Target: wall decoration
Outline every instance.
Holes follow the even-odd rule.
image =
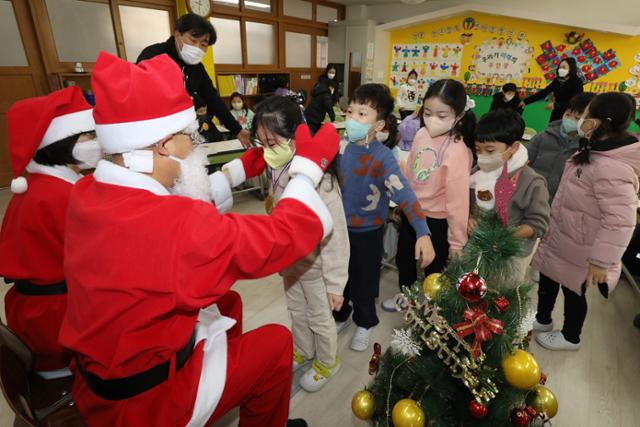
[[[585,81],[591,82],[607,74],[621,65],[620,60],[617,58],[616,53],[613,49],[609,49],[603,53],[598,50],[590,38],[588,38],[581,43],[572,47],[561,44],[555,47],[549,39],[541,44],[542,53],[536,57],[536,61],[541,68],[547,81],[555,79],[557,67],[562,60],[569,57],[574,58],[577,62],[579,74]]]
[[[586,33],[579,33],[575,31],[571,31],[571,32],[565,34],[565,42],[569,44],[577,44],[581,42],[585,34]]]
[[[406,81],[407,75],[410,71],[415,70],[418,74],[418,82],[426,85],[430,80],[448,77],[458,77],[460,74],[461,63],[463,51],[463,45],[454,43],[431,43],[427,44],[395,44],[392,48],[392,55],[390,67],[390,72],[389,85],[392,89],[396,89]]]
[[[487,83],[509,82],[513,80],[520,80],[527,70],[532,51],[527,41],[515,41],[511,38],[499,37],[494,37],[490,40],[486,38],[483,43],[475,47],[475,53],[472,58],[473,59],[474,73],[471,77],[471,81],[481,81]]]
[[[475,19],[472,17],[468,17],[463,20],[462,25],[462,33],[460,37],[460,44],[465,45],[471,43],[471,39],[473,35],[472,31],[475,25]]]

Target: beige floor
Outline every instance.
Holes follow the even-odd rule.
[[[534,342],[532,350],[543,370],[549,375],[548,385],[556,394],[560,403],[560,412],[554,420],[555,427],[631,427],[640,425],[640,408],[638,397],[640,390],[640,331],[633,328],[632,321],[635,314],[640,311],[640,299],[624,280],[608,302],[592,291],[589,296],[589,313],[583,337],[583,346],[578,353],[552,352],[540,348]],[[349,341],[354,329],[353,324],[338,339],[344,365],[340,373],[320,393],[310,394],[300,390],[291,400],[291,417],[305,417],[311,427],[363,426],[367,424],[354,418],[349,407],[352,394],[369,382],[371,378],[367,373],[370,352],[358,353],[349,350]],[[245,327],[246,331],[267,323],[288,324],[284,295],[279,278],[272,276],[261,280],[240,282],[234,287],[243,296]],[[399,315],[382,312],[380,316],[381,324],[373,331],[373,340],[381,343],[384,349],[388,346],[392,330],[403,325]],[[381,283],[381,295],[386,297],[396,293],[396,276],[393,271],[384,270]],[[263,205],[249,196],[243,196],[237,203],[236,210],[245,213],[259,213]],[[11,426],[12,416],[4,400],[0,400],[0,427]],[[236,426],[235,413],[216,423],[216,427]],[[0,212],[3,214],[9,195],[4,189],[0,194]],[[556,323],[561,324],[561,296],[554,317]],[[6,290],[6,286],[1,286],[0,297]],[[0,303],[0,311],[4,317],[3,303]]]

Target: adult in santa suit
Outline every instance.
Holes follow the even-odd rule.
[[[339,139],[333,126],[324,127],[313,140],[306,125],[298,129],[296,155],[290,167],[291,181],[272,215],[220,214],[231,206],[231,187],[262,172],[264,165],[262,149],[253,149],[226,166],[224,171],[207,176],[202,153],[193,146],[191,132],[198,128],[191,99],[184,90],[180,68],[164,54],[134,65],[103,52],[93,68],[92,85],[96,99],[94,114],[97,135],[106,153],[112,154],[112,161],[101,160],[94,174],[79,181],[71,195],[66,233],[65,270],[69,291],[68,311],[60,331],[61,344],[76,352],[74,398],[79,410],[90,426],[207,426],[235,406],[240,406],[240,426],[283,427],[287,422],[292,372],[292,342],[290,332],[282,326],[268,325],[235,337],[226,334],[235,321],[220,314],[215,304],[238,279],[258,278],[275,273],[311,252],[332,227],[330,214],[314,189],[337,151]]]
[[[7,114],[10,157],[14,179],[10,186],[14,194],[7,208],[0,233],[0,275],[13,285],[4,298],[8,326],[28,345],[35,355],[35,368],[45,378],[69,375],[68,364],[70,356],[58,343],[59,329],[66,310],[67,292],[63,270],[63,248],[67,206],[73,184],[81,177],[79,170],[95,167],[102,154],[95,137],[91,106],[85,101],[79,88],[73,86],[44,96],[22,100],[12,105]],[[21,176],[26,169],[26,178]]]

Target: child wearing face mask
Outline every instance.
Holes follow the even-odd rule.
[[[246,106],[243,96],[239,92],[234,92],[231,96],[231,107],[232,107],[230,111],[232,115],[240,125],[241,125],[242,129],[251,129],[254,116],[254,112]]]
[[[333,230],[312,253],[281,272],[285,289],[287,306],[292,322],[292,332],[294,339],[293,371],[303,367],[307,361],[312,361],[311,366],[300,379],[300,386],[308,392],[318,391],[339,371],[341,364],[337,351],[337,331],[330,310],[340,310],[343,300],[343,291],[347,280],[349,259],[347,226],[340,189],[333,162],[319,184],[318,193],[330,212],[334,225]],[[295,153],[295,140],[296,130],[303,122],[302,115],[296,103],[289,98],[273,96],[258,104],[251,133],[264,150],[264,157],[270,182],[269,196],[266,201],[266,209],[269,214],[274,205],[278,203],[290,178],[288,170]]]
[[[492,111],[499,109],[511,109],[515,111],[520,114],[522,114],[523,110],[521,103],[522,102],[518,94],[517,86],[513,83],[507,83],[502,87],[502,91],[497,93],[493,96],[493,100],[490,109]]]
[[[417,133],[412,144],[405,170],[408,181],[426,215],[426,222],[432,233],[431,237],[435,250],[435,259],[424,271],[426,275],[443,271],[450,253],[460,253],[467,240],[467,228],[469,209],[469,177],[473,159],[472,151],[475,116],[471,110],[474,105],[472,100],[468,99],[465,88],[460,82],[449,79],[436,81],[428,90],[419,113],[423,126]],[[401,219],[396,260],[399,273],[399,288],[412,285],[417,279],[416,263],[412,251],[416,236],[405,215]],[[383,302],[383,310],[394,311],[395,302],[390,299]]]
[[[540,271],[537,313],[533,328],[537,332],[536,341],[545,348],[552,350],[578,350],[581,343],[580,336],[587,312],[586,290],[596,286],[604,297],[614,290],[620,276],[622,256],[631,239],[636,223],[637,194],[639,189],[638,176],[640,172],[640,141],[627,130],[635,115],[635,100],[627,94],[612,92],[598,95],[591,101],[578,122],[577,129],[581,138],[579,151],[567,162],[552,208],[550,231],[542,241],[533,261],[533,266]],[[564,324],[562,330],[554,330],[551,316],[560,287],[564,296]]]
[[[397,98],[396,98],[398,109],[402,119],[403,119],[412,114],[417,110],[417,103],[419,99],[418,88],[418,75],[415,70],[411,70],[407,77],[407,82],[401,85],[398,91]]]
[[[355,351],[367,351],[371,330],[379,321],[376,313],[375,298],[378,298],[384,227],[389,211],[389,199],[396,203],[405,214],[418,237],[414,244],[412,255],[414,264],[418,259],[424,268],[433,260],[434,253],[429,230],[422,209],[391,151],[397,143],[397,120],[393,115],[394,101],[387,86],[379,84],[365,84],[356,89],[351,97],[347,113],[346,128],[348,143],[343,144],[338,160],[342,195],[349,233],[350,255],[348,280],[344,293],[345,299],[341,310],[333,312],[339,331],[347,326],[352,312],[357,328],[351,342],[351,349]],[[385,130],[389,133],[384,144],[376,138],[377,133]]]
[[[578,150],[579,138],[577,131],[577,123],[590,101],[596,96],[592,93],[584,93],[573,97],[570,101],[562,119],[550,123],[546,129],[534,136],[527,146],[529,164],[534,170],[545,178],[547,182],[551,204],[557,190],[566,162]]]
[[[470,181],[473,197],[472,215],[470,219],[470,229],[475,226],[477,216],[480,211],[495,210],[505,226],[516,227],[515,236],[522,239],[523,246],[521,255],[512,259],[514,285],[524,280],[537,239],[545,234],[548,228],[550,211],[548,193],[545,180],[527,165],[528,157],[526,148],[520,143],[525,127],[524,121],[516,111],[503,109],[490,112],[477,123],[476,134],[477,169],[472,175]]]

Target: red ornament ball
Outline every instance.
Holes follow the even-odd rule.
[[[512,411],[511,417],[511,422],[515,425],[521,427],[529,427],[530,418],[527,412],[522,408],[517,408]]]
[[[502,313],[506,312],[509,308],[510,304],[509,300],[505,297],[501,296],[494,300],[494,305],[499,312]]]
[[[487,407],[482,405],[475,400],[472,400],[469,405],[469,410],[472,416],[477,419],[484,419],[488,414],[488,409]]]
[[[484,279],[478,274],[474,272],[469,272],[462,275],[458,280],[456,284],[456,288],[461,297],[467,301],[472,303],[476,303],[480,301],[485,297],[488,288]]]

